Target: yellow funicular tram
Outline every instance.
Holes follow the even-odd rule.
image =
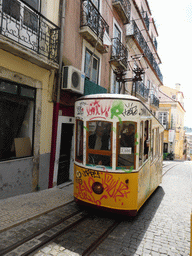
[[[97,94],[80,97],[76,102],[75,109],[76,126],[75,124],[76,138],[74,172],[74,195],[76,202],[95,206],[102,209],[118,211],[134,216],[147,199],[162,181],[163,141],[163,134],[164,128],[143,103],[137,98],[129,95],[113,94]]]

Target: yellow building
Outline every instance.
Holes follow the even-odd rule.
[[[0,198],[4,198],[24,193],[28,193],[35,190],[48,188],[49,168],[51,144],[53,106],[53,89],[55,74],[59,67],[58,61],[59,47],[59,35],[60,31],[58,24],[59,1],[31,0],[26,1],[18,0],[3,0],[0,4],[0,72],[0,115],[1,119],[0,126],[0,187],[1,191]]]
[[[164,134],[164,153],[168,153],[172,152],[175,154],[175,158],[178,159],[183,159],[184,143],[184,134],[185,136],[184,127],[184,116],[185,112],[184,105],[184,99],[183,94],[180,90],[180,85],[176,83],[176,89],[171,88],[166,86],[162,86],[160,89],[159,94],[160,103],[159,106],[158,117],[159,121],[163,124],[165,129]]]

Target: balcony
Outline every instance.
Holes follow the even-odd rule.
[[[93,83],[95,82],[90,81],[87,79],[85,79],[84,88],[84,95],[97,94],[103,93],[107,93],[107,89],[98,85],[98,84]]]
[[[83,37],[85,39],[94,47],[96,46],[96,48],[100,53],[104,53],[108,52],[108,47],[107,49],[105,45],[103,45],[103,40],[104,32],[109,33],[109,26],[100,14],[96,7],[93,4],[90,0],[89,1],[85,0],[81,0],[81,12],[80,29],[80,33]]]
[[[145,55],[145,56],[148,60],[148,61],[152,68],[155,72],[160,81],[163,83],[163,77],[160,70],[158,65],[147,43],[144,38],[135,21],[132,21],[131,23],[127,25],[127,27],[126,36],[129,38],[133,38],[133,40],[135,40]]]
[[[151,94],[151,105],[155,106],[155,107],[159,108],[159,99],[153,94]]]
[[[129,1],[130,0],[113,0],[112,3],[113,6],[121,19],[124,24],[126,24],[130,22],[130,15],[131,9],[131,5]]]
[[[112,38],[112,48],[110,62],[113,65],[117,68],[124,69],[124,70],[127,69],[128,56],[128,52],[127,48],[123,45],[119,39],[120,38]]]
[[[42,56],[41,60],[46,62],[50,61],[57,64],[58,62],[59,51],[60,41],[60,28],[54,24],[45,17],[40,13],[30,6],[21,0],[3,0],[3,4],[0,0],[0,40],[1,48],[8,51],[27,59],[36,59],[41,58],[38,56]],[[34,60],[32,62],[36,63]]]
[[[140,81],[136,81],[133,85],[133,94],[137,96],[136,97],[142,98],[145,102],[146,101],[148,100],[149,90],[144,84],[144,83]]]

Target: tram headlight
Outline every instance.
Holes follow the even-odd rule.
[[[99,182],[94,182],[92,186],[92,189],[94,193],[98,194],[102,194],[104,189],[101,183]]]

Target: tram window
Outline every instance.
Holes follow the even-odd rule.
[[[76,123],[76,128],[77,126],[76,132],[77,130],[76,135],[76,161],[81,162],[82,164],[83,160],[83,121],[79,120],[77,120]]]
[[[88,145],[87,154],[88,152],[87,160],[87,164],[111,166],[112,159],[111,140],[111,132],[112,124],[108,122],[104,121],[92,121],[88,122]]]
[[[156,156],[159,156],[160,148],[159,149],[160,145],[160,139],[159,128],[157,128],[156,131]]]
[[[152,131],[151,145],[152,161],[154,158],[154,128]]]
[[[135,169],[135,156],[136,148],[135,143],[136,123],[132,122],[120,122],[122,123],[118,123],[118,153],[117,166],[120,167],[132,167],[132,165]]]
[[[149,120],[145,121],[145,125],[144,136],[144,160],[148,159],[149,153],[149,121],[147,121]]]
[[[143,162],[143,122],[141,122],[140,125],[139,141],[139,166],[141,166]]]

